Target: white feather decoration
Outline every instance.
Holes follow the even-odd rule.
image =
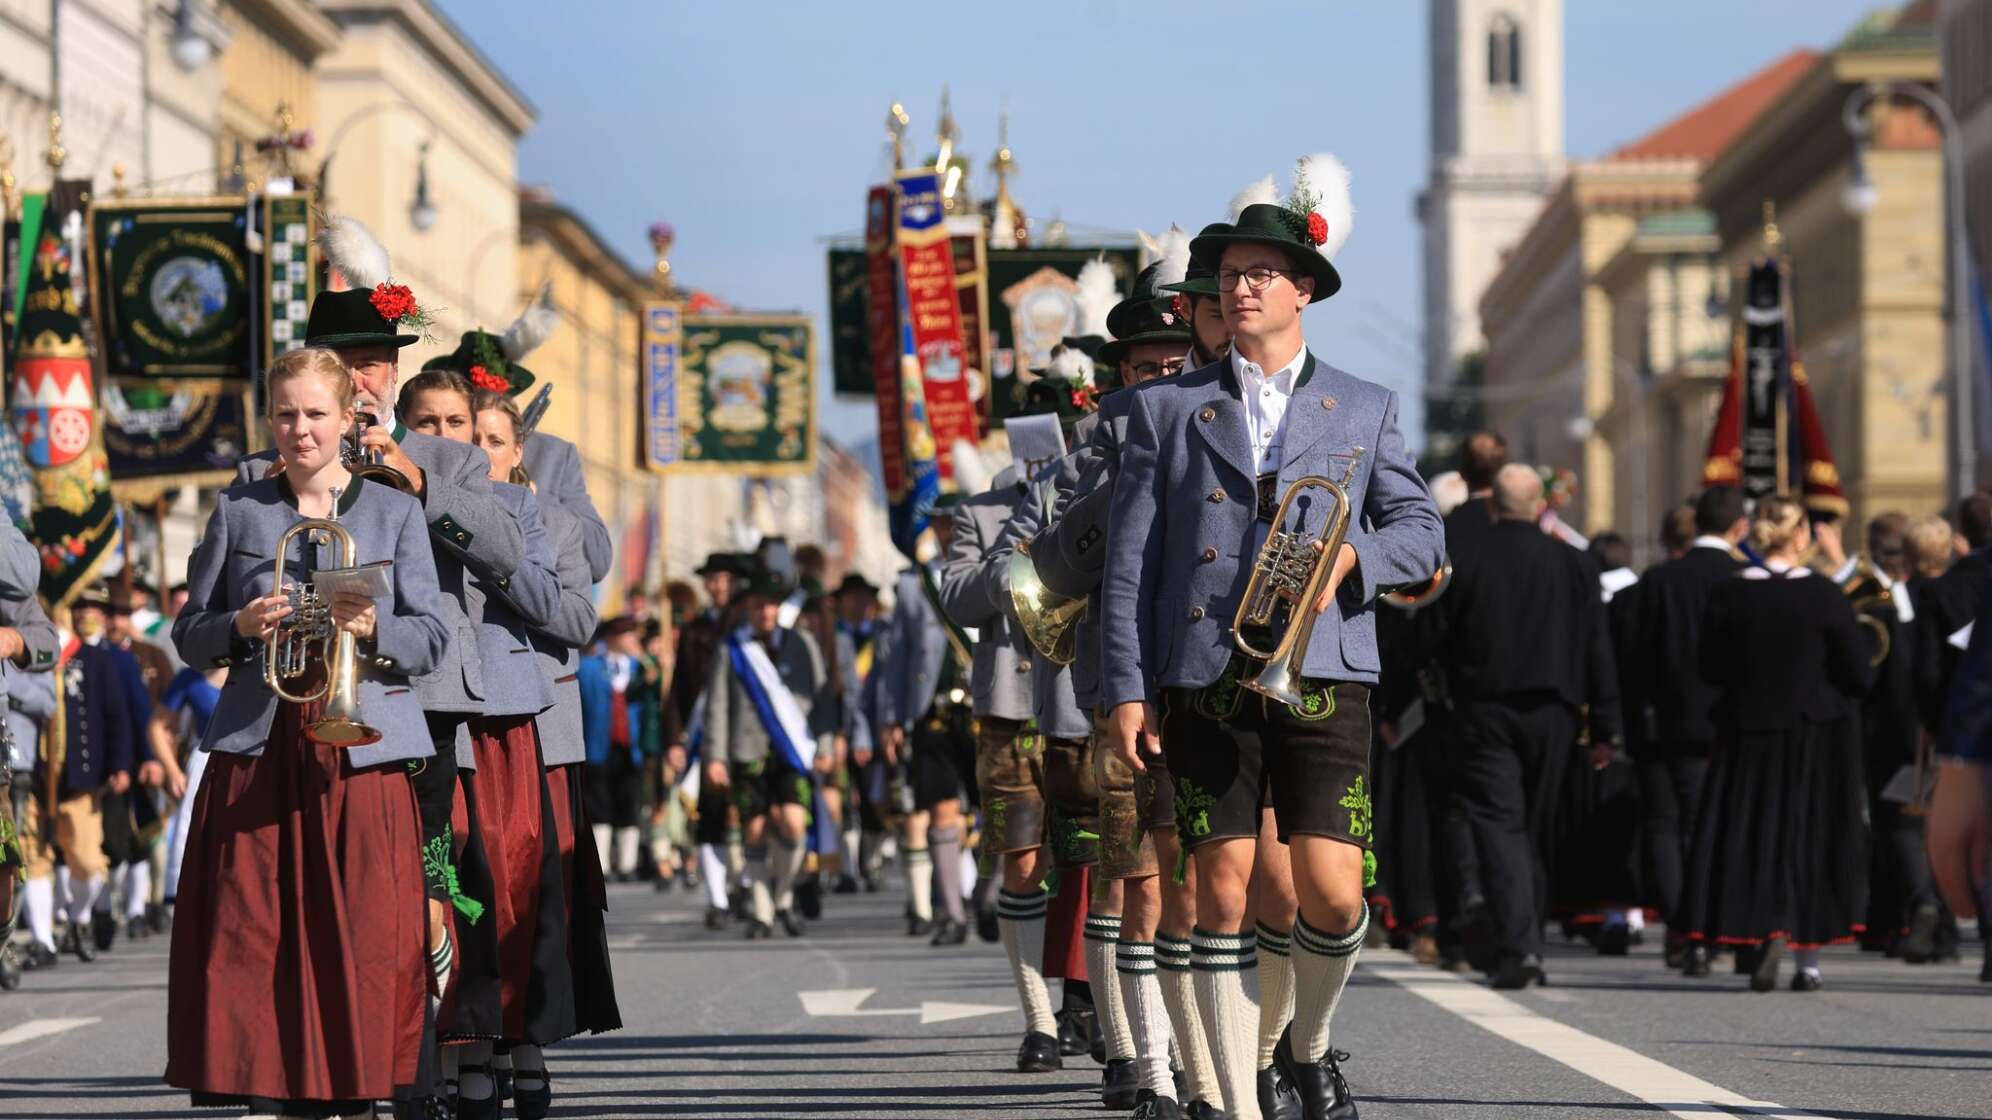
[[[1054,381],[1064,381],[1091,386],[1094,382],[1094,363],[1084,352],[1074,347],[1064,347],[1053,356],[1046,369],[1045,378]]]
[[[1156,258],[1160,265],[1155,277],[1157,287],[1181,282],[1186,278],[1190,257],[1188,233],[1179,226],[1172,224],[1171,228],[1157,240]]]
[[[980,494],[988,489],[992,482],[995,472],[984,459],[979,446],[965,439],[957,439],[952,445],[950,451],[954,480],[959,490],[966,495]]]
[[[559,325],[560,317],[551,300],[551,282],[547,281],[522,313],[504,332],[501,341],[501,349],[508,363],[520,361],[547,340]]]
[[[1102,258],[1096,258],[1084,264],[1077,278],[1074,299],[1076,314],[1074,337],[1094,336],[1111,337],[1106,325],[1107,314],[1121,297],[1111,266]]]
[[[331,267],[340,273],[350,288],[371,289],[389,281],[391,277],[391,260],[387,251],[365,226],[356,219],[344,215],[333,217],[327,222],[321,237],[321,246]]]
[[[1295,195],[1305,194],[1311,203],[1311,212],[1320,214],[1327,223],[1327,240],[1316,249],[1331,261],[1346,242],[1352,230],[1353,208],[1350,191],[1351,173],[1334,155],[1326,153],[1318,153],[1301,158],[1295,165]]]
[[[1269,174],[1262,179],[1253,183],[1234,196],[1229,205],[1228,223],[1236,223],[1247,206],[1257,204],[1277,204],[1279,200],[1274,176]]]

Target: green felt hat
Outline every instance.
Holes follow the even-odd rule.
[[[1214,270],[1192,257],[1182,280],[1161,286],[1161,291],[1189,295],[1217,296],[1219,293]],[[1221,232],[1225,228],[1221,222],[1206,226],[1202,234]]]
[[[392,298],[380,299],[380,289],[353,288],[337,291],[321,291],[314,299],[307,318],[305,341],[306,346],[337,349],[372,346],[405,347],[419,341],[419,335],[400,332],[398,324],[407,320],[405,315],[391,320],[384,316],[379,305],[395,308]]]
[[[502,392],[515,396],[530,387],[537,380],[532,372],[517,362],[506,358],[502,337],[482,329],[463,332],[458,346],[453,352],[433,358],[423,364],[423,371],[443,370],[457,373],[470,382],[473,388]]]
[[[1284,202],[1254,201],[1239,208],[1233,222],[1208,225],[1190,244],[1191,259],[1215,275],[1226,247],[1241,244],[1269,245],[1282,250],[1299,272],[1315,280],[1311,303],[1320,303],[1335,294],[1341,286],[1340,275],[1330,260],[1347,240],[1353,221],[1349,171],[1334,156],[1323,153],[1304,157],[1295,164],[1292,192]]]
[[[1193,340],[1185,309],[1178,307],[1176,298],[1165,291],[1161,280],[1166,262],[1158,261],[1145,268],[1137,278],[1133,294],[1108,312],[1107,325],[1115,339],[1098,349],[1096,361],[1116,367],[1133,346],[1152,343],[1187,346]]]

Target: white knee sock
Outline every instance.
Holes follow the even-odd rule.
[[[1199,1015],[1191,965],[1192,950],[1190,941],[1158,934],[1156,952],[1162,998],[1169,1017],[1173,1039],[1186,1076],[1186,1089],[1191,1101],[1201,1100],[1222,1112],[1225,1097],[1217,1079],[1204,1026]]]
[[[915,917],[923,921],[931,921],[933,915],[932,894],[933,866],[929,849],[907,849],[905,862],[909,895]]]
[[[101,876],[95,876],[79,882],[73,876],[71,880],[69,913],[72,923],[80,924],[90,920],[92,909],[105,884],[105,878]]]
[[[633,826],[615,829],[616,851],[616,871],[627,875],[635,870],[637,863],[640,835],[639,830]]]
[[[754,918],[764,924],[772,923],[774,915],[774,907],[769,885],[770,879],[769,854],[766,847],[747,849],[745,873],[749,890]]]
[[[28,880],[26,884],[24,901],[29,929],[34,940],[52,951],[55,947],[53,931],[54,901],[54,883],[51,877],[44,876]]]
[[[965,885],[964,898],[971,894],[978,879],[978,868],[974,851],[963,846],[959,851],[958,861],[960,866],[960,877],[958,882]]]
[[[1177,1098],[1169,1061],[1170,1021],[1162,1000],[1162,992],[1156,965],[1155,946],[1152,942],[1136,942],[1123,939],[1117,944],[1115,960],[1119,993],[1133,1033],[1141,1087],[1172,1100]]]
[[[126,878],[125,912],[127,918],[143,918],[151,896],[151,868],[149,862],[142,860],[127,865]]]
[[[727,870],[717,846],[712,844],[699,844],[698,851],[700,874],[710,908],[724,910],[729,907],[727,876]]]
[[[511,1063],[514,1069],[514,1088],[530,1091],[537,1091],[545,1086],[546,1065],[542,1048],[532,1044],[515,1044],[511,1053]]]
[[[59,913],[68,914],[71,906],[71,900],[75,897],[70,870],[66,864],[56,867],[54,884],[55,892],[53,897]]]
[[[1057,1028],[1045,979],[1042,972],[1044,927],[1050,897],[1041,891],[1015,893],[1005,890],[999,893],[997,904],[1001,939],[1011,966],[1029,1031],[1056,1036]]]
[[[1340,934],[1327,934],[1309,925],[1304,918],[1297,918],[1292,937],[1295,1006],[1293,1040],[1296,1060],[1303,1062],[1320,1062],[1330,1047],[1330,1030],[1335,1009],[1357,960],[1370,921],[1367,907],[1354,929]]]
[[[1092,981],[1096,1007],[1109,1059],[1133,1059],[1136,1055],[1134,1036],[1118,983],[1114,981],[1121,920],[1118,916],[1088,914],[1084,927],[1084,951],[1089,977]]]
[[[1256,929],[1257,943],[1261,954],[1259,974],[1259,1006],[1257,1070],[1271,1067],[1279,1039],[1294,1016],[1294,968],[1290,953],[1290,937],[1260,922]]]
[[[776,911],[792,910],[794,882],[803,865],[806,855],[806,843],[801,840],[791,841],[778,835],[770,837],[772,862],[773,900]]]
[[[605,824],[593,824],[591,828],[601,868],[605,874],[613,872],[612,827]]]
[[[1253,932],[1215,933],[1199,928],[1193,932],[1191,962],[1198,1008],[1211,1044],[1214,1065],[1228,1108],[1227,1114],[1235,1120],[1262,1120],[1257,1104],[1256,1051],[1257,1011],[1250,994],[1256,963]]]

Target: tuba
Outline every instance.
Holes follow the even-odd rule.
[[[1234,642],[1239,652],[1266,664],[1259,673],[1240,682],[1244,687],[1296,708],[1302,703],[1299,685],[1306,651],[1318,616],[1312,607],[1325,590],[1350,523],[1351,511],[1346,488],[1352,481],[1363,450],[1358,447],[1340,483],[1321,476],[1305,476],[1290,485],[1281,498],[1266,540],[1256,557],[1233,621]],[[1288,529],[1288,516],[1298,498],[1318,493],[1330,504],[1318,534],[1308,534],[1300,523]],[[1270,649],[1259,647],[1246,637],[1246,627],[1274,629],[1280,636]],[[1280,604],[1288,604],[1282,618]]]
[[[355,635],[336,626],[329,601],[312,585],[286,587],[285,591],[293,612],[281,621],[265,651],[264,683],[281,699],[300,704],[323,700],[323,708],[318,719],[305,728],[306,737],[320,744],[349,748],[369,745],[382,739],[379,731],[360,721],[357,688],[358,661]],[[283,532],[275,553],[275,577],[281,586],[288,550],[293,539],[304,533],[304,546],[312,545],[322,533],[337,546],[339,567],[353,567],[358,556],[354,537],[336,520],[339,491],[333,490],[333,517],[304,519]],[[283,683],[306,675],[315,657],[324,664],[327,679],[312,692],[292,694]]]
[[[1066,598],[1046,588],[1037,574],[1029,550],[1030,541],[1019,541],[1008,561],[1008,578],[1013,607],[1023,633],[1037,651],[1057,665],[1070,665],[1076,658],[1076,623],[1087,605],[1085,598]]]
[[[1891,630],[1882,612],[1895,612],[1894,591],[1868,557],[1863,554],[1856,557],[1852,572],[1841,587],[1854,609],[1858,623],[1873,637],[1873,648],[1869,660],[1871,666],[1878,666],[1889,657],[1892,645]]]
[[[1395,588],[1379,597],[1381,603],[1412,614],[1430,605],[1442,596],[1449,585],[1453,574],[1453,567],[1450,558],[1446,556],[1438,570],[1431,578],[1420,583]]]
[[[377,422],[371,413],[358,413],[352,427],[341,440],[341,462],[353,475],[388,486],[404,493],[414,493],[414,487],[410,480],[398,470],[386,464],[380,452],[366,449],[362,441],[363,433]]]

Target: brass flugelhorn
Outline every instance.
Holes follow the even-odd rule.
[[[1020,540],[1009,558],[1007,575],[1014,610],[1022,631],[1034,648],[1048,660],[1060,665],[1070,665],[1076,658],[1076,624],[1086,605],[1085,599],[1061,596],[1047,588],[1039,577],[1029,550],[1030,540]]]
[[[353,475],[394,488],[404,493],[414,493],[414,485],[402,472],[386,464],[382,452],[365,448],[362,438],[366,430],[377,423],[372,413],[357,413],[353,427],[342,437],[340,453],[342,463]]]
[[[339,567],[350,568],[357,563],[357,545],[350,532],[337,522],[337,505],[341,491],[335,488],[332,493],[333,510],[330,518],[307,518],[288,528],[278,540],[273,576],[288,598],[291,609],[266,646],[264,681],[280,699],[300,704],[323,700],[321,716],[305,728],[306,737],[317,743],[348,748],[366,746],[381,740],[380,731],[361,722],[357,689],[358,660],[355,635],[336,625],[329,602],[313,584],[283,586],[288,551],[294,538],[304,534],[303,547],[312,547],[322,534],[336,546]],[[315,659],[325,666],[326,680],[306,693],[291,693],[282,683],[305,676]]]
[[[1892,634],[1881,613],[1895,611],[1893,587],[1886,582],[1881,572],[1865,553],[1856,557],[1851,573],[1840,587],[1853,607],[1859,624],[1872,636],[1874,644],[1869,658],[1871,666],[1878,666],[1887,659],[1892,647]]]
[[[1299,687],[1305,656],[1318,615],[1313,606],[1326,588],[1351,519],[1347,488],[1353,481],[1363,449],[1358,446],[1339,482],[1315,474],[1299,478],[1286,489],[1276,510],[1266,541],[1260,548],[1233,621],[1234,643],[1239,652],[1266,664],[1259,674],[1241,681],[1242,686],[1298,709],[1303,702]],[[1318,533],[1307,533],[1303,526],[1311,511],[1303,509],[1294,528],[1287,528],[1289,515],[1298,499],[1319,493],[1329,505]],[[1280,636],[1271,649],[1255,646],[1246,635],[1247,627],[1272,630]]]
[[[1420,583],[1398,587],[1382,594],[1378,600],[1383,604],[1410,613],[1425,608],[1440,598],[1448,587],[1453,575],[1453,566],[1448,556],[1442,560],[1441,566],[1431,578]]]

